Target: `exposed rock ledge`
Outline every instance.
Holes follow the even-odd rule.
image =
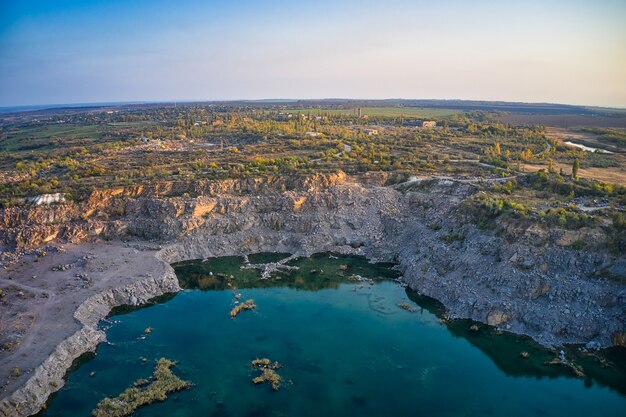
[[[407,284],[416,291],[437,299],[445,305],[450,317],[469,318],[493,324],[515,333],[526,334],[543,344],[590,343],[597,347],[623,343],[626,290],[621,282],[603,276],[603,270],[623,274],[624,256],[612,257],[591,239],[588,251],[579,251],[556,243],[567,231],[526,229],[514,232],[515,239],[509,239],[479,230],[474,225],[463,222],[458,210],[463,201],[476,190],[465,184],[435,183],[427,189],[417,188],[401,193],[389,187],[367,186],[339,181],[320,190],[270,189],[255,194],[222,192],[196,198],[151,198],[110,200],[107,207],[112,212],[124,213],[121,217],[105,221],[105,213],[92,223],[58,223],[63,216],[75,216],[83,208],[72,206],[44,211],[37,208],[27,212],[6,211],[1,220],[5,226],[4,240],[18,242],[47,242],[47,236],[77,237],[80,227],[115,237],[123,232],[139,238],[147,251],[160,250],[155,261],[152,253],[144,255],[165,268],[152,274],[157,278],[133,282],[138,272],[147,273],[134,259],[128,261],[126,270],[112,286],[117,289],[94,293],[73,312],[68,312],[64,317],[74,316],[83,327],[57,346],[50,357],[42,361],[29,380],[0,402],[0,416],[26,416],[38,411],[49,394],[62,387],[64,373],[77,356],[95,348],[104,336],[95,326],[115,305],[139,304],[155,296],[180,289],[169,263],[189,259],[270,251],[287,252],[305,256],[317,252],[331,251],[363,255],[371,259],[397,262]],[[51,223],[40,230],[36,224],[41,222]],[[146,239],[162,243],[158,249]]]
[[[113,307],[124,305],[140,305],[155,297],[180,290],[179,284],[172,268],[168,266],[162,276],[142,280],[130,285],[105,291],[92,296],[85,300],[77,309],[74,316],[81,324],[82,328],[59,344],[51,355],[40,366],[36,368],[29,380],[20,388],[11,395],[0,402],[0,417],[26,417],[37,413],[42,409],[50,395],[60,389],[64,384],[64,376],[74,360],[83,354],[95,350],[99,343],[105,340],[105,333],[97,328],[98,322],[106,317]]]

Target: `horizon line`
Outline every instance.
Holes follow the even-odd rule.
[[[426,101],[490,103],[533,105],[557,105],[562,106],[594,108],[612,110],[626,110],[626,106],[622,107],[590,104],[578,104],[558,102],[509,101],[500,99],[496,100],[482,99],[470,99],[456,98],[452,99],[444,98],[401,98],[397,97],[379,98],[359,98],[337,97],[326,97],[324,98],[271,98],[251,99],[247,98],[231,99],[200,99],[178,100],[147,100],[88,102],[49,103],[39,104],[5,105],[0,106],[0,113],[24,112],[31,111],[71,108],[92,107],[115,107],[129,105],[156,104],[183,104],[206,103],[227,103],[232,102],[269,103],[293,102],[306,101],[327,101],[334,100],[357,101]]]

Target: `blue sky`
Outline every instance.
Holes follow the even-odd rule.
[[[346,97],[353,98],[447,98],[569,103],[626,107],[626,11],[626,0],[568,1],[447,0],[319,1],[282,2],[263,0],[186,1],[134,0],[86,1],[0,1],[0,106],[84,102]]]

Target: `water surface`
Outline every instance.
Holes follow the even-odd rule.
[[[174,265],[182,285],[188,289],[148,307],[137,309],[120,309],[104,324],[109,342],[100,346],[95,357],[83,362],[67,376],[67,385],[51,400],[44,416],[87,416],[104,396],[116,396],[138,379],[151,375],[154,360],[163,357],[179,361],[173,372],[194,384],[189,390],[171,394],[165,402],[152,404],[135,412],[136,416],[509,416],[625,416],[626,406],[623,351],[611,350],[606,354],[616,367],[603,368],[595,358],[571,349],[565,353],[583,365],[588,378],[574,378],[568,369],[543,364],[556,355],[523,337],[501,334],[484,325],[469,331],[474,322],[463,320],[441,323],[438,313],[441,307],[434,301],[406,290],[392,280],[398,275],[385,264],[369,264],[363,258],[322,255],[288,262],[299,269],[277,273],[269,280],[259,281],[259,270],[241,270],[242,258],[231,257],[182,263]],[[263,356],[282,363],[283,386],[276,392],[268,385],[253,385],[251,379],[258,374],[249,367],[251,359]],[[243,300],[253,298],[259,308],[232,319],[228,316],[238,292]],[[250,257],[252,263],[279,260],[289,254],[262,254]],[[401,302],[414,307],[415,311],[400,309]],[[529,359],[520,358],[521,351],[529,352]],[[143,334],[147,326],[153,329],[149,335]]]
[[[613,152],[598,148],[591,147],[569,141],[565,141],[564,143],[570,146],[576,147],[584,151],[591,152],[595,152],[607,154],[613,154]]]

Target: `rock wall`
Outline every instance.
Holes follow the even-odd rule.
[[[464,222],[458,208],[464,194],[463,186],[453,184],[447,192],[441,184],[427,190],[408,194],[413,211],[420,210],[416,218],[397,229],[396,245],[400,266],[404,272],[404,280],[414,289],[444,303],[451,317],[468,318],[498,326],[509,331],[529,335],[544,345],[559,345],[567,343],[587,343],[590,347],[611,346],[615,334],[624,330],[625,322],[626,288],[622,282],[604,272],[625,261],[623,256],[611,256],[602,245],[588,238],[589,250],[576,250],[562,244],[563,237],[573,232],[560,229],[542,229],[536,225],[530,225],[500,236],[480,230],[472,224]],[[578,231],[585,236],[603,233],[600,229]]]
[[[498,323],[505,329],[530,335],[545,344],[582,343],[609,345],[615,333],[624,331],[626,290],[619,280],[626,278],[626,257],[610,256],[600,243],[603,233],[600,228],[571,231],[532,224],[512,229],[502,236],[479,230],[465,219],[460,207],[464,200],[478,190],[472,185],[450,181],[427,181],[422,185],[402,187],[403,193],[389,186],[370,185],[391,181],[386,177],[367,178],[368,185],[350,180],[343,173],[292,178],[276,177],[181,184],[168,183],[94,192],[87,203],[25,209],[7,209],[0,213],[0,238],[26,246],[53,240],[79,241],[100,236],[116,238],[130,235],[167,244],[161,255],[168,261],[275,250],[307,255],[317,251],[332,251],[364,254],[372,259],[397,260],[407,283],[417,291],[442,301],[453,317],[465,317],[483,321],[496,310],[508,318]],[[586,250],[577,251],[567,247],[571,242],[581,239],[588,243]],[[202,195],[171,197],[183,189]]]
[[[333,174],[318,174],[309,176],[248,178],[213,181],[206,180],[189,183],[166,182],[95,191],[83,201],[36,207],[13,207],[0,210],[0,244],[19,249],[34,247],[55,240],[75,243],[103,235],[110,237],[123,236],[127,231],[127,226],[131,225],[131,233],[143,234],[146,238],[163,239],[173,239],[203,224],[201,217],[209,212],[206,200],[216,196],[250,196],[295,190],[299,192],[314,193],[327,188],[346,183],[348,179],[343,171]],[[185,218],[186,223],[171,220],[190,213],[192,218]],[[222,205],[216,209],[223,212],[229,208]],[[127,221],[123,222],[116,221],[124,216]]]
[[[624,262],[624,256],[614,257],[600,247],[582,251],[559,244],[571,231],[554,229],[544,230],[531,225],[516,231],[516,237],[486,232],[463,220],[458,206],[476,191],[471,185],[441,182],[422,191],[416,190],[402,194],[388,187],[365,187],[354,184],[343,184],[314,194],[287,192],[268,197],[258,196],[254,198],[223,196],[218,199],[214,209],[204,215],[203,224],[183,234],[160,252],[167,262],[268,251],[288,252],[307,256],[316,252],[329,251],[364,255],[373,260],[395,261],[404,275],[404,280],[413,290],[441,301],[446,306],[449,317],[468,318],[498,326],[509,331],[529,335],[544,345],[560,345],[566,343],[586,343],[591,347],[609,346],[625,328],[626,287],[620,282],[603,273]],[[142,223],[154,237],[162,233],[146,223]],[[579,232],[588,235],[602,233],[598,230]]]
[[[388,180],[376,178],[366,185],[347,180],[343,174],[305,179],[253,179],[195,185],[201,196],[171,196],[182,189],[163,185],[159,190],[129,189],[91,197],[98,200],[78,208],[70,204],[61,214],[53,210],[55,219],[71,219],[60,225],[48,225],[58,231],[53,240],[68,235],[83,239],[95,236],[123,237],[129,234],[163,244],[157,257],[168,263],[184,260],[267,251],[288,252],[304,256],[324,251],[363,255],[372,260],[395,261],[411,289],[442,301],[450,317],[469,318],[533,337],[542,344],[588,343],[590,347],[608,346],[624,340],[626,291],[623,284],[602,274],[606,270],[623,271],[624,256],[611,256],[599,245],[578,252],[562,244],[572,239],[570,231],[554,229],[547,230],[535,225],[522,226],[503,236],[480,230],[466,220],[460,207],[463,201],[477,191],[472,185],[436,180],[426,187],[409,187],[400,192],[393,188],[370,184]],[[37,371],[25,386],[0,403],[0,416],[27,415],[40,407],[47,396],[61,386],[63,374],[78,354],[95,348],[104,336],[94,327],[114,306],[125,304],[137,305],[154,296],[179,290],[176,279],[170,267],[165,275],[93,296],[77,309],[75,316],[83,325],[83,329],[65,341]],[[44,212],[7,209],[0,217],[12,236],[24,236],[28,229],[39,230],[33,225]],[[591,238],[603,232],[594,229],[580,232]],[[171,193],[169,197],[156,196],[161,192]],[[56,388],[49,384],[58,380]]]

